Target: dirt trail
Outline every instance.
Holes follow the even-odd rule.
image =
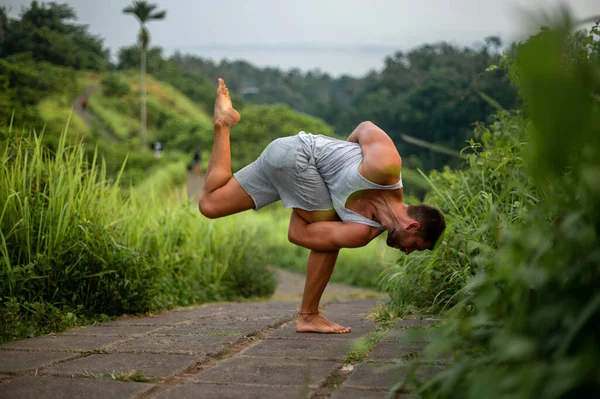
[[[92,123],[93,115],[90,111],[89,107],[84,108],[82,104],[82,99],[84,98],[88,99],[88,103],[90,97],[97,92],[101,88],[98,86],[90,86],[77,96],[72,103],[72,108],[90,130],[95,130],[99,132],[107,141],[116,142],[121,140],[113,133],[105,128],[98,128]]]

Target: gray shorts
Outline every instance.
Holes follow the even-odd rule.
[[[328,189],[317,169],[312,155],[306,146],[298,136],[291,136],[276,139],[267,146],[257,160],[235,173],[234,176],[243,188],[252,198],[255,204],[255,209],[259,209],[280,199],[285,208],[298,208],[310,211],[334,209]]]

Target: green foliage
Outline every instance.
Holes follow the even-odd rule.
[[[75,74],[70,69],[57,67],[45,62],[37,62],[28,56],[14,56],[6,59],[0,59],[0,105],[0,121],[5,122],[10,121],[14,114],[14,120],[16,124],[25,123],[41,128],[42,122],[36,106],[40,99],[52,95],[73,93],[76,89]]]
[[[142,183],[136,186],[136,193],[141,196],[142,196],[154,193],[162,193],[167,192],[175,186],[183,186],[187,179],[186,168],[186,164],[184,160],[173,162],[164,165],[160,165],[154,169],[154,172],[145,178]]]
[[[512,109],[516,103],[516,95],[503,69],[485,71],[489,65],[500,61],[498,49],[501,45],[499,37],[489,37],[479,48],[459,48],[448,43],[428,44],[407,52],[398,52],[386,58],[383,71],[373,72],[360,79],[343,76],[336,79],[317,71],[302,73],[297,69],[286,72],[271,68],[257,68],[244,61],[222,61],[218,64],[193,56],[175,55],[170,59],[186,71],[203,73],[212,80],[223,76],[231,91],[243,95],[246,101],[257,104],[286,104],[293,109],[321,118],[333,127],[338,134],[346,136],[363,120],[372,120],[390,135],[404,158],[413,158],[413,168],[440,169],[446,164],[457,165],[456,159],[445,154],[404,141],[401,135],[406,134],[456,150],[461,148],[470,136],[472,123],[484,120],[498,108]]]
[[[0,40],[0,57],[5,57],[16,54],[23,53],[30,54],[34,60],[77,69],[103,70],[108,63],[108,50],[104,49],[102,39],[89,33],[87,25],[77,25],[69,22],[77,18],[74,9],[67,4],[49,3],[39,3],[33,0],[30,7],[23,10],[19,19],[10,19],[6,21],[3,40]]]
[[[477,259],[493,255],[499,245],[498,234],[507,224],[518,222],[524,213],[537,204],[541,195],[530,185],[521,155],[521,149],[528,122],[519,115],[500,112],[491,125],[478,124],[475,133],[476,142],[471,139],[465,169],[453,171],[448,168],[441,172],[432,172],[427,178],[433,191],[425,198],[425,202],[441,209],[446,215],[448,227],[437,249],[431,253],[415,253],[408,256],[402,255],[397,264],[389,270],[382,280],[382,287],[390,293],[391,305],[397,313],[402,314],[416,307],[429,311],[438,311],[456,303],[460,291],[467,281],[482,269]]]
[[[588,397],[600,389],[598,356],[600,349],[597,333],[600,326],[600,297],[596,286],[600,276],[600,169],[600,65],[598,24],[587,34],[572,34],[569,15],[564,14],[550,27],[514,48],[516,59],[509,64],[524,100],[529,123],[514,130],[503,129],[508,137],[518,142],[525,134],[528,141],[516,148],[521,150],[525,164],[499,165],[519,172],[524,178],[507,177],[506,184],[513,186],[513,190],[540,194],[535,205],[514,213],[495,232],[497,247],[478,252],[471,262],[478,271],[474,277],[465,279],[460,301],[447,313],[440,337],[433,341],[430,351],[452,353],[454,360],[443,373],[420,386],[418,394],[428,397],[502,398],[509,397],[532,398],[573,398]],[[484,171],[482,179],[490,175]]]
[[[84,146],[67,144],[65,132],[54,153],[43,146],[40,138],[20,134],[15,131],[5,131],[6,141],[2,144],[0,180],[0,342],[65,328],[102,315],[114,316],[124,313],[138,313],[211,300],[233,299],[242,296],[267,295],[273,292],[275,284],[265,265],[253,231],[227,222],[219,223],[202,218],[196,208],[177,198],[170,200],[159,190],[165,187],[148,188],[141,193],[119,189],[118,180],[111,182],[95,156],[88,164]]]
[[[153,20],[163,20],[166,16],[166,11],[156,11],[157,5],[143,0],[139,1],[136,0],[129,6],[123,9],[123,13],[134,15],[139,21],[141,28],[138,37],[138,41],[140,44],[141,48],[145,50],[148,46],[150,40],[148,31],[146,27],[146,23]]]
[[[55,148],[59,139],[59,132],[62,132],[68,123],[70,135],[74,138],[80,138],[89,139],[91,135],[91,130],[72,109],[72,104],[64,94],[63,96],[53,96],[47,97],[40,101],[37,108],[40,117],[44,122],[45,141],[48,146]]]
[[[148,73],[160,80],[168,83],[181,92],[206,112],[212,113],[212,109],[216,91],[216,78],[211,81],[202,73],[190,71],[180,67],[177,63],[171,60],[166,60],[162,53],[162,49],[158,47],[154,47],[147,50],[146,54],[147,68]],[[118,54],[118,67],[121,71],[136,68],[140,65],[140,53],[139,48],[132,46],[120,48]],[[239,110],[244,105],[241,98],[232,93],[232,98],[235,105]]]
[[[212,121],[210,117],[178,90],[167,83],[159,81],[148,75],[147,80],[148,135],[153,140],[161,141],[165,147],[165,151],[177,151],[189,153],[199,149],[208,147],[212,134]],[[90,96],[88,106],[101,125],[114,133],[122,141],[128,143],[127,147],[132,150],[139,141],[140,123],[139,95],[134,94],[139,86],[137,73],[130,72],[110,74],[101,78],[103,85],[103,90]],[[128,94],[117,96],[111,95],[112,86],[123,86],[123,93],[126,89]],[[118,84],[106,83],[114,80],[118,80]],[[112,153],[122,151],[117,148],[112,150]],[[129,148],[130,143],[133,147]]]
[[[125,81],[117,74],[112,73],[106,75],[102,77],[101,82],[104,94],[110,97],[122,97],[128,95],[130,92],[129,83]]]

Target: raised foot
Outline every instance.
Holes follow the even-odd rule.
[[[214,108],[214,122],[215,126],[227,127],[232,128],[241,118],[240,114],[233,108],[229,92],[222,78],[218,78],[218,86]]]
[[[320,314],[313,314],[307,315],[299,314],[296,323],[296,332],[301,333],[314,333],[337,334],[343,334],[352,332],[350,327],[344,327],[326,318]]]

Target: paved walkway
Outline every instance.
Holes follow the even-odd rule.
[[[387,396],[390,388],[409,372],[410,366],[396,360],[414,358],[424,347],[423,342],[407,334],[412,329],[421,329],[437,320],[400,320],[386,332],[376,332],[378,326],[368,318],[378,299],[359,299],[374,296],[372,292],[333,285],[324,297],[334,299],[324,303],[324,312],[337,322],[353,327],[352,333],[341,335],[299,334],[294,331],[294,319],[299,300],[212,304],[166,312],[153,316],[138,318],[124,318],[97,326],[70,330],[59,334],[8,343],[0,347],[0,398],[162,398],[293,398],[326,397],[347,399],[398,397],[403,394]],[[282,287],[288,287],[301,277],[282,271]],[[441,361],[434,365],[421,366],[417,372],[428,374],[441,370]],[[375,346],[371,351],[364,337]]]

